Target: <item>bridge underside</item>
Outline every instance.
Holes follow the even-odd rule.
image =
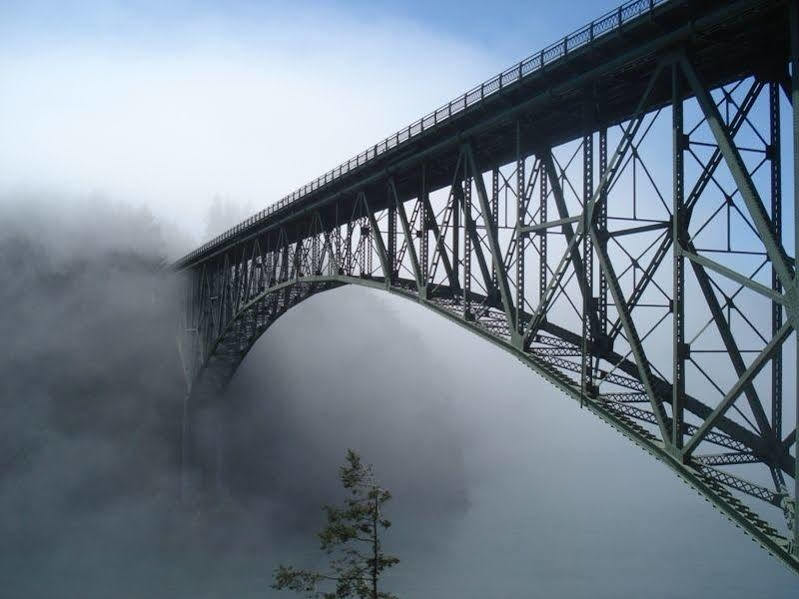
[[[796,330],[799,323],[799,298],[794,259],[783,246],[783,223],[796,223],[795,203],[783,198],[799,195],[799,15],[791,2],[673,2],[568,55],[527,81],[521,75],[503,92],[418,136],[370,159],[347,175],[262,219],[251,219],[223,239],[178,263],[187,280],[181,345],[193,410],[218,397],[257,338],[285,311],[314,294],[350,283],[382,289],[422,304],[508,351],[558,388],[665,463],[782,562],[799,573],[799,526],[796,522]],[[783,179],[793,176],[794,194],[784,191]]]

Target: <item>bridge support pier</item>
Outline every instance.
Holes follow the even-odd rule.
[[[188,460],[188,453],[189,449],[188,444],[189,424],[188,405],[190,398],[190,391],[187,391],[183,399],[182,405],[181,430],[181,450],[179,480],[180,502],[186,504],[188,493],[188,477],[189,473]]]
[[[225,443],[223,419],[217,401],[211,401],[211,397],[204,397],[204,401],[198,401],[198,397],[190,397],[188,393],[183,401],[180,476],[180,501],[185,505],[212,504],[222,499],[225,491],[225,472],[224,463]],[[198,409],[197,404],[205,406]]]

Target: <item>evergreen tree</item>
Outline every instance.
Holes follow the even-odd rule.
[[[364,465],[359,455],[348,449],[345,464],[339,468],[339,477],[344,487],[349,493],[342,507],[324,506],[328,524],[318,535],[323,550],[328,554],[330,571],[325,573],[279,565],[274,572],[274,583],[272,587],[279,590],[286,589],[302,593],[309,599],[339,599],[349,597],[361,599],[397,599],[394,594],[379,590],[380,577],[385,570],[397,564],[399,559],[384,553],[380,542],[381,532],[390,527],[392,523],[382,515],[382,507],[391,497],[390,491],[380,487],[375,480],[371,465]],[[335,588],[329,591],[317,590],[321,587]]]

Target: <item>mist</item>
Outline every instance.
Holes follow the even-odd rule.
[[[342,498],[336,472],[348,447],[360,452],[395,496],[387,508],[394,525],[385,538],[385,549],[401,558],[386,580],[387,587],[404,597],[598,597],[791,596],[794,577],[719,515],[669,471],[500,350],[415,305],[380,292],[349,288],[326,292],[289,311],[256,343],[216,408],[224,434],[223,497],[210,505],[180,503],[180,411],[185,391],[175,343],[176,302],[165,256],[177,252],[173,236],[145,210],[101,197],[81,198],[31,193],[0,197],[0,291],[3,307],[0,326],[4,347],[0,385],[4,417],[0,424],[0,573],[4,597],[46,598],[141,597],[286,597],[268,588],[277,563],[324,566],[314,533],[325,524],[320,506]]]
[[[314,302],[304,311],[305,326],[290,320],[274,328],[280,350],[266,359],[262,350],[253,353],[216,410],[226,429],[224,498],[209,505],[180,500],[181,413],[185,391],[175,339],[177,299],[166,256],[176,252],[149,211],[103,198],[55,197],[33,192],[0,197],[0,286],[4,307],[0,324],[5,349],[1,375],[4,412],[0,450],[0,574],[8,597],[172,597],[269,596],[272,569],[281,561],[297,559],[314,562],[314,533],[322,519],[321,505],[340,499],[337,468],[349,446],[363,452],[397,496],[398,513],[443,535],[468,506],[462,454],[464,439],[448,417],[453,412],[445,381],[433,375],[443,371],[428,352],[407,350],[422,345],[419,334],[400,323],[397,314],[360,296],[365,309],[349,330],[328,326],[338,319],[335,304],[355,308],[353,300],[341,297],[322,312]],[[297,359],[310,345],[330,351],[329,361],[303,364]],[[418,375],[405,384],[397,384],[395,366]],[[367,332],[385,328],[387,347],[382,337]]]

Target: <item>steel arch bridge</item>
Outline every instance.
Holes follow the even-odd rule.
[[[187,255],[174,265],[184,281],[180,348],[189,387],[187,414],[203,409],[228,384],[253,343],[287,310],[317,293],[349,284],[381,289],[419,303],[501,347],[661,461],[794,572],[799,573],[799,540],[796,432],[799,288],[794,265],[799,236],[799,8],[788,0],[637,0],[627,3],[451,101]],[[785,248],[783,230],[796,238],[791,254]]]

